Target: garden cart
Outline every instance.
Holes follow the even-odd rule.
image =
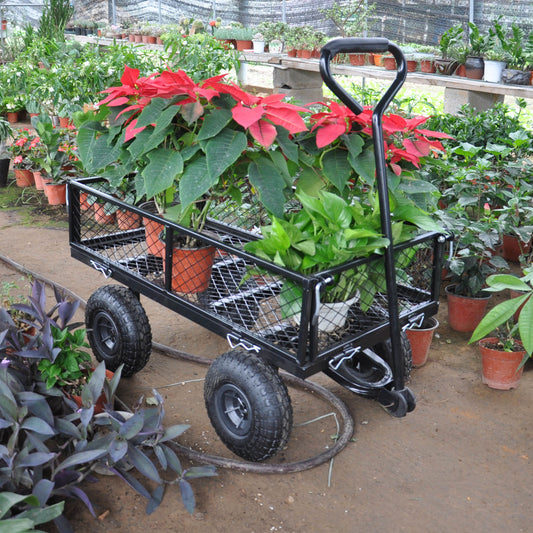
[[[406,63],[400,48],[385,39],[336,39],[324,46],[319,64],[324,81],[352,112],[359,114],[363,109],[331,77],[330,62],[337,53],[392,52],[399,68],[395,79],[373,112],[374,145],[382,234],[391,243],[383,253],[355,259],[312,275],[304,275],[247,252],[247,244],[261,239],[256,230],[266,217],[252,189],[243,190],[241,202],[226,201],[213,204],[205,228],[198,232],[158,216],[149,206],[137,206],[123,202],[105,190],[105,180],[96,177],[76,180],[69,184],[70,243],[72,256],[122,284],[101,286],[88,300],[86,311],[87,336],[96,357],[113,370],[123,364],[123,376],[130,376],[144,368],[151,353],[150,326],[139,295],[146,296],[229,340],[231,350],[217,357],[206,374],[204,396],[209,418],[225,446],[246,460],[260,461],[274,455],[287,443],[292,425],[292,410],[288,392],[278,372],[279,368],[304,379],[322,371],[349,390],[380,402],[393,416],[400,417],[415,408],[415,397],[405,384],[411,368],[410,347],[403,329],[437,312],[445,237],[438,232],[423,232],[405,242],[393,244],[381,121],[385,109],[402,85],[406,75]],[[351,280],[361,280],[355,296],[342,306],[323,302],[324,290],[343,275]],[[195,256],[192,249],[174,247],[176,236],[202,243]],[[90,203],[102,205],[109,218],[96,221]],[[287,314],[287,299],[294,295],[288,307],[296,311]]]

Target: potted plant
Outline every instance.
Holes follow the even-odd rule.
[[[457,46],[462,44],[463,32],[463,28],[460,24],[456,24],[443,33],[439,41],[439,49],[442,57],[436,59],[436,68],[438,73],[447,75],[451,75],[455,70],[457,66],[457,61],[449,59],[449,53],[452,47]]]
[[[262,33],[258,32],[257,32],[253,34],[252,43],[253,41],[253,52],[256,53],[264,53],[265,45],[265,39]]]
[[[490,295],[484,291],[487,277],[498,269],[507,269],[508,265],[503,258],[490,252],[497,244],[499,237],[495,223],[491,216],[483,216],[477,220],[472,220],[465,215],[462,208],[455,206],[440,214],[443,225],[454,235],[454,243],[453,250],[448,257],[446,263],[448,274],[446,278],[450,283],[445,290],[448,302],[448,322],[455,331],[469,332],[473,331],[481,319],[487,307]]]
[[[475,23],[469,21],[469,33],[468,37],[469,43],[469,54],[466,59],[465,64],[465,69],[466,77],[472,79],[482,79],[484,72],[484,62],[483,57],[490,45],[492,38],[491,34],[483,34]]]
[[[473,333],[470,342],[480,341],[480,347],[489,347],[489,351],[482,352],[483,380],[490,388],[507,389],[516,387],[520,379],[524,362],[533,354],[533,330],[530,326],[533,322],[533,269],[525,269],[521,278],[510,275],[501,274],[491,276],[487,279],[488,291],[495,292],[506,290],[513,290],[520,291],[521,295],[511,299],[503,301],[490,310]],[[504,338],[492,337],[486,337],[502,326],[507,326],[507,333]],[[513,316],[522,307],[516,326],[509,323]],[[513,338],[517,332],[519,341]]]
[[[259,32],[263,35],[268,46],[268,51],[271,53],[280,53],[283,51],[283,47],[286,36],[289,32],[289,24],[282,22],[264,21],[259,24],[257,28]]]
[[[0,187],[4,187],[7,185],[7,181],[10,163],[11,160],[9,151],[6,144],[8,140],[12,138],[13,134],[11,127],[7,120],[0,116]]]
[[[412,324],[407,327],[405,332],[411,346],[412,362],[414,367],[419,367],[424,365],[427,361],[432,340],[434,333],[439,326],[438,320],[434,317],[430,317],[426,318],[422,317],[422,321],[419,323]]]
[[[512,24],[510,30],[501,25],[499,22],[494,22],[494,29],[499,41],[499,43],[507,55],[507,67],[502,72],[502,82],[507,84],[526,85],[530,85],[530,74],[528,70],[525,70],[527,63],[525,47],[527,41],[525,30],[515,23]]]
[[[13,137],[13,141],[9,148],[12,158],[15,175],[17,182],[17,186],[22,187],[26,187],[31,186],[34,182],[32,171],[32,162],[29,156],[32,150],[39,142],[39,138],[32,133],[28,128],[20,128],[15,133]]]

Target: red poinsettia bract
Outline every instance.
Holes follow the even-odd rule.
[[[443,152],[444,148],[440,142],[429,138],[452,138],[447,134],[419,128],[419,126],[427,121],[429,117],[417,117],[408,119],[396,114],[383,115],[384,148],[387,160],[395,174],[400,175],[402,170],[398,162],[402,160],[412,163],[418,169],[420,165],[420,158],[438,152]],[[360,114],[356,115],[345,106],[332,102],[324,105],[330,110],[312,115],[311,120],[314,124],[311,130],[318,130],[316,136],[317,147],[322,148],[332,143],[342,135],[351,132],[354,122],[361,127],[360,133],[372,137],[372,109],[366,106]]]
[[[104,92],[109,95],[98,104],[106,104],[111,107],[127,106],[118,115],[134,111],[128,119],[125,140],[130,140],[147,126],[137,127],[136,117],[150,102],[152,98],[163,98],[168,99],[178,96],[185,97],[176,105],[183,105],[195,102],[211,103],[213,98],[222,94],[228,94],[237,102],[232,111],[233,119],[244,128],[248,130],[258,143],[267,148],[272,144],[277,134],[275,125],[282,126],[293,134],[307,129],[300,112],[308,112],[305,108],[282,102],[283,96],[278,94],[265,97],[251,95],[233,83],[223,82],[224,75],[218,75],[196,84],[183,70],[173,71],[167,70],[158,75],[139,77],[139,70],[126,67],[121,80],[122,86],[108,88]]]

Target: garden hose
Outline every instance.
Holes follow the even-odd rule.
[[[168,442],[177,451],[191,460],[205,463],[242,472],[264,474],[284,474],[304,471],[321,465],[334,458],[340,451],[344,449],[352,437],[354,429],[353,419],[342,400],[322,386],[310,381],[305,381],[285,372],[281,372],[282,377],[286,384],[303,390],[313,392],[332,405],[338,413],[341,420],[341,428],[334,445],[320,454],[304,460],[286,463],[258,463],[246,462],[220,456],[215,456],[194,450],[180,444],[173,440]],[[41,282],[51,287],[55,287],[65,295],[79,301],[82,308],[86,307],[86,301],[67,288],[23,266],[0,254],[0,260],[13,269],[33,279]],[[169,357],[207,366],[212,363],[210,359],[186,353],[156,342],[152,342],[153,349]],[[119,397],[119,402],[123,408],[129,410],[123,401]]]

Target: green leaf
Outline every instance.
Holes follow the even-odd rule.
[[[40,508],[29,509],[23,512],[18,515],[19,519],[28,519],[32,521],[34,525],[44,524],[49,522],[62,515],[63,513],[65,501],[61,501],[53,505]],[[11,530],[10,533],[14,533]]]
[[[277,135],[276,140],[278,144],[282,150],[284,155],[290,160],[296,163],[300,162],[299,161],[299,156],[298,145],[293,141],[289,137],[289,132],[284,128],[278,126],[276,127]]]
[[[518,320],[518,324],[519,332],[524,348],[529,356],[531,356],[533,352],[533,294],[529,293],[529,297],[521,311]]]
[[[162,126],[166,127],[179,110],[179,107],[174,105],[170,106],[168,105],[169,101],[167,99],[159,98],[153,98],[147,106],[142,111],[138,117],[136,127],[141,127],[153,124],[157,124],[159,125],[162,120]]]
[[[291,173],[289,171],[286,159],[281,152],[277,151],[269,151],[269,155],[278,170],[283,177],[287,186],[292,186],[293,180]]]
[[[367,184],[372,185],[375,181],[375,174],[376,170],[373,150],[365,150],[359,156],[355,158],[349,157],[349,161],[352,167],[357,173]]]
[[[30,505],[39,505],[38,499],[34,496],[30,496],[18,494],[11,492],[7,492],[3,491],[5,492],[0,492],[0,518],[2,518],[11,508],[19,503],[24,501]]]
[[[232,114],[230,110],[221,108],[208,114],[203,122],[197,137],[198,141],[207,140],[217,135],[232,119]]]
[[[213,179],[217,178],[240,157],[242,153],[247,147],[247,140],[246,135],[242,132],[227,129],[220,132],[212,139],[207,143],[205,151],[206,155],[208,172]]]
[[[493,308],[485,315],[472,334],[469,343],[477,341],[489,335],[493,331],[510,319],[520,306],[527,299],[528,295],[524,295],[524,296],[504,301],[500,303]]]
[[[35,525],[33,521],[29,519],[23,519],[14,518],[12,519],[8,519],[0,522],[0,533],[29,533],[35,531],[34,526]]]
[[[186,167],[185,171],[179,182],[179,194],[183,209],[197,200],[204,194],[208,192],[211,187],[217,183],[218,177],[212,177],[207,168],[207,161],[205,157],[200,157]]]
[[[183,160],[179,152],[171,149],[160,148],[152,151],[148,155],[150,162],[141,173],[144,179],[144,187],[147,198],[149,199],[166,190],[172,186],[177,176],[183,172]]]
[[[339,192],[343,191],[352,172],[352,168],[346,156],[346,150],[336,149],[335,150],[331,150],[325,153],[322,159],[322,166],[324,174],[331,183],[336,187]]]
[[[249,164],[248,170],[250,182],[258,191],[261,201],[270,212],[279,218],[283,218],[285,199],[284,191],[285,185],[285,181],[272,161],[266,157],[261,157]]]

